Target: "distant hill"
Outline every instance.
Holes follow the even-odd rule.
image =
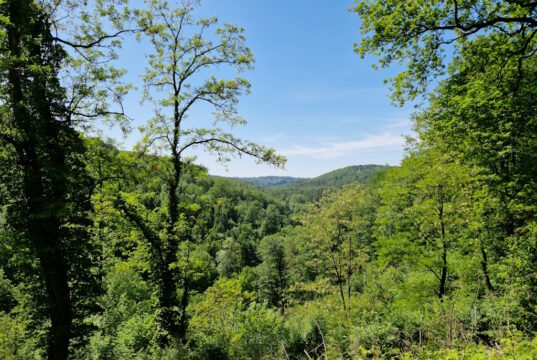
[[[383,165],[355,165],[332,171],[314,178],[301,178],[272,176],[247,178],[234,178],[234,179],[268,191],[278,198],[294,203],[304,203],[316,200],[321,196],[322,192],[328,188],[335,187],[340,187],[351,183],[369,184],[378,173],[389,168],[389,166]]]
[[[289,187],[297,187],[310,186],[327,188],[327,187],[347,185],[352,183],[369,184],[374,177],[380,171],[389,168],[385,165],[354,165],[332,171],[314,178],[304,179],[299,180],[287,185]]]
[[[238,180],[242,182],[250,184],[260,189],[268,189],[285,185],[299,181],[304,179],[303,178],[274,176],[264,176],[260,177],[254,177],[232,178]]]

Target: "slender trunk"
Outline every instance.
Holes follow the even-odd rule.
[[[446,290],[447,270],[447,247],[445,242],[443,242],[442,263],[442,269],[440,281],[439,292],[439,298],[442,300],[445,294]]]
[[[184,339],[186,336],[188,328],[188,324],[189,320],[187,312],[187,308],[189,303],[190,287],[188,276],[189,269],[187,267],[183,274],[183,292],[181,297],[181,301],[180,305],[181,305],[180,311],[181,311],[179,322],[179,329],[178,333],[179,339]],[[190,258],[190,249],[191,248],[187,247],[187,263]]]
[[[284,269],[280,268],[279,270],[278,268],[279,275],[279,279],[278,284],[279,282],[278,290],[278,294],[280,301],[280,312],[283,317],[285,314],[285,295],[286,281],[284,273]]]
[[[179,198],[177,192],[181,174],[181,165],[180,160],[175,150],[178,142],[178,126],[177,124],[174,133],[174,146],[172,164],[173,162],[173,175],[169,182],[168,197],[168,211],[167,242],[166,253],[164,257],[165,262],[162,266],[162,277],[161,290],[162,296],[160,300],[160,304],[163,309],[163,316],[160,320],[162,325],[168,334],[175,339],[183,339],[184,329],[183,319],[184,311],[180,315],[177,309],[182,308],[183,298],[180,305],[178,298],[177,291],[177,277],[174,270],[170,270],[170,264],[177,262],[178,240],[176,232],[176,228],[179,218]],[[161,341],[162,345],[168,345],[167,341]],[[182,293],[184,298],[185,292]]]
[[[442,269],[441,273],[439,291],[438,295],[441,301],[443,301],[443,298],[446,292],[447,268],[447,246],[445,230],[445,225],[443,215],[443,202],[441,202],[439,212],[439,217],[441,225],[441,231],[442,253]]]
[[[159,321],[161,325],[166,332],[161,339],[161,345],[165,346],[168,345],[168,335],[174,339],[180,340],[184,339],[187,329],[188,320],[186,310],[188,305],[189,295],[188,282],[185,275],[184,279],[183,294],[179,303],[177,291],[177,282],[178,278],[175,270],[170,269],[170,265],[177,262],[177,253],[179,246],[179,241],[176,229],[180,216],[179,211],[179,196],[178,191],[182,173],[182,165],[180,156],[178,152],[180,133],[179,103],[175,99],[174,108],[174,118],[173,139],[171,148],[173,172],[168,184],[168,222],[166,231],[164,263],[161,266],[161,295],[158,302],[162,309]],[[176,99],[178,94],[176,90]]]
[[[187,275],[185,273],[183,284],[183,293],[181,299],[181,312],[179,324],[179,330],[178,335],[180,339],[185,339],[188,328],[188,324],[189,320],[187,312],[187,308],[189,303],[189,284]]]
[[[351,280],[353,272],[353,268],[352,263],[353,259],[352,244],[352,235],[349,235],[349,243],[348,241],[349,248],[349,252],[347,268],[347,286],[348,298],[349,302],[348,307],[349,313],[351,304],[350,306],[351,290]]]
[[[343,263],[342,265],[342,260],[345,257],[341,254],[335,259],[332,253],[332,261],[334,265],[337,278],[337,282],[339,287],[340,294],[342,301],[343,308],[345,312],[345,316],[347,317],[347,310],[344,293],[343,284],[345,282],[344,275],[346,272],[346,270]],[[343,246],[344,238],[342,241],[342,229],[338,220],[337,230],[338,232],[336,242],[338,247],[337,251],[343,251],[339,246]]]
[[[345,313],[346,318],[347,316],[347,309],[344,292],[343,287],[343,280],[341,279],[338,280],[339,286],[340,294],[342,301],[343,308]]]
[[[351,284],[350,277],[347,281],[347,296],[350,302],[351,292]],[[350,303],[349,305],[349,312],[350,310]]]
[[[168,335],[175,339],[182,339],[182,314],[181,317],[178,311],[180,307],[177,292],[177,277],[174,270],[169,266],[177,261],[178,241],[175,229],[179,218],[178,207],[179,200],[176,192],[179,181],[179,175],[176,166],[173,177],[169,184],[168,196],[169,198],[168,220],[165,243],[167,245],[162,248],[163,253],[161,263],[157,265],[159,274],[159,284],[160,288],[159,295],[159,301],[160,313],[158,321],[166,334],[161,335],[160,342],[163,347],[169,345],[169,340]]]
[[[481,264],[484,277],[487,288],[490,292],[494,292],[494,288],[491,282],[488,270],[488,259],[485,247],[484,246],[481,236],[479,238],[481,254],[482,256]]]

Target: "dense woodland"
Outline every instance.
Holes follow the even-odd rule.
[[[405,159],[396,167],[368,165],[345,168],[314,179],[273,178],[243,179],[212,177],[190,154],[206,150],[223,162],[238,156],[251,156],[261,163],[283,168],[286,160],[274,150],[233,135],[234,126],[246,124],[237,111],[238,99],[250,89],[242,71],[252,69],[254,59],[241,27],[195,16],[198,1],[147,0],[141,8],[114,0],[75,1],[0,0],[0,359],[23,359],[527,359],[537,359],[537,3],[530,0],[385,0],[357,1],[353,8],[363,32],[355,51],[362,57],[374,55],[380,67],[399,66],[401,73],[388,81],[394,105],[418,102],[413,118],[415,137],[408,138]],[[143,80],[143,101],[154,105],[154,116],[144,122],[137,146],[123,151],[101,131],[110,125],[129,130],[128,110],[122,100],[133,87],[124,81],[119,49],[125,38],[134,38],[152,45]],[[198,103],[214,109],[214,127],[201,127],[187,114]],[[236,78],[221,79],[213,75],[216,65],[237,72]]]

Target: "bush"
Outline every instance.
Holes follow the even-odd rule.
[[[192,306],[192,312],[190,345],[193,358],[222,359],[258,359],[266,356],[278,354],[281,350],[282,341],[285,337],[286,332],[283,320],[278,314],[262,305],[255,303],[253,293],[243,291],[239,280],[222,278],[204,293],[200,301]]]

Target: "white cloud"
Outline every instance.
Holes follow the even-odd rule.
[[[401,119],[393,118],[395,119],[392,119],[383,126],[382,127],[383,129],[390,130],[388,129],[410,128],[412,124],[410,120],[405,118]]]
[[[339,142],[324,146],[315,147],[295,146],[289,149],[280,150],[285,156],[301,156],[328,159],[336,158],[351,154],[374,150],[399,149],[405,144],[404,136],[389,133],[385,133],[380,135],[373,135],[361,140]]]

